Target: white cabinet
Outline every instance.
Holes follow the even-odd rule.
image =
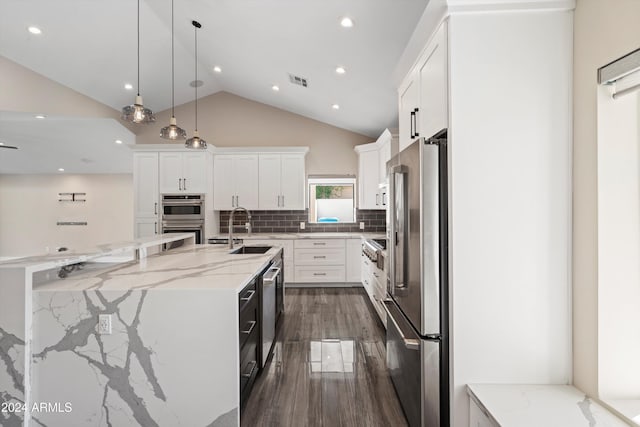
[[[345,239],[299,239],[294,242],[295,262],[294,281],[298,283],[343,283],[346,281],[345,260]]]
[[[443,129],[448,127],[448,86],[447,77],[448,73],[447,62],[446,24],[443,24],[436,33],[427,48],[423,57],[425,61],[419,66],[420,88],[420,103],[417,115],[417,130],[421,136],[428,138]]]
[[[305,207],[305,162],[304,155],[298,154],[259,154],[259,209],[264,210],[303,210]]]
[[[378,148],[359,152],[358,177],[358,186],[359,194],[358,199],[359,203],[358,205],[359,209],[379,209],[383,206],[380,205],[379,182],[379,163]]]
[[[403,84],[399,89],[399,151],[403,150],[416,138],[415,133],[416,118],[415,117],[419,102],[419,78],[415,73],[408,76]]]
[[[133,170],[134,194],[134,237],[137,238],[150,236],[157,234],[159,213],[158,172],[158,153],[154,152],[136,152],[133,157],[134,161]]]
[[[399,100],[399,151],[403,150],[417,138],[422,137],[428,138],[437,132],[448,127],[448,81],[447,24],[443,23],[431,39],[417,62],[417,66],[405,79],[398,90]]]
[[[391,139],[386,139],[383,143],[379,150],[379,180],[378,178],[380,184],[386,184],[386,177],[387,173],[386,168],[386,163],[390,160],[391,156]]]
[[[259,203],[258,154],[248,154],[246,155],[216,155],[214,161],[214,210],[231,210],[237,207],[242,207],[248,209],[258,209]]]
[[[160,193],[164,194],[169,193],[201,193],[203,194],[207,192],[207,161],[210,160],[206,153],[190,152],[191,153],[179,152],[161,152],[159,155],[160,185]]]
[[[361,282],[361,267],[362,245],[361,239],[348,239],[346,242],[346,282],[353,283]]]

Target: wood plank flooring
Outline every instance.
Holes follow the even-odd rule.
[[[407,423],[386,369],[385,332],[372,310],[368,307],[364,290],[355,288],[291,288],[286,291],[284,316],[278,332],[273,356],[257,380],[241,419],[241,427],[267,426],[280,427],[318,426],[331,427],[384,426],[403,427]]]

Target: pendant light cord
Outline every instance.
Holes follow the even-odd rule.
[[[137,81],[138,79],[137,86],[137,95],[140,96],[140,0],[138,0],[137,3]]]
[[[197,58],[198,53],[197,42],[197,29],[198,27],[194,25],[195,48],[195,84],[194,82],[195,90],[195,131],[199,130],[198,129],[198,123],[197,125],[198,116],[198,103],[197,101],[198,97],[197,92],[198,94],[197,86],[198,88],[198,76],[197,69],[198,65]]]
[[[174,110],[174,90],[175,92],[174,85],[174,0],[172,0],[171,3],[171,9],[172,7],[171,16],[171,22],[172,26],[171,30],[172,40],[172,118],[175,117]]]

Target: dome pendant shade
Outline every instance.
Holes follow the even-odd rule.
[[[187,134],[185,130],[177,126],[177,122],[175,117],[171,117],[169,126],[163,127],[160,132],[160,136],[165,139],[172,140],[182,140],[186,139]]]
[[[207,148],[207,144],[205,140],[201,139],[197,130],[195,131],[194,132],[193,137],[188,139],[185,144],[186,149],[187,148],[194,149],[205,149]]]
[[[121,119],[132,123],[141,124],[146,124],[155,122],[155,117],[150,109],[144,107],[141,96],[137,94],[135,104],[123,107],[122,112]]]

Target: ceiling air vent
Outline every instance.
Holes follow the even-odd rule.
[[[305,78],[291,74],[289,74],[290,82],[293,84],[299,85],[304,87],[308,87],[308,80]]]

